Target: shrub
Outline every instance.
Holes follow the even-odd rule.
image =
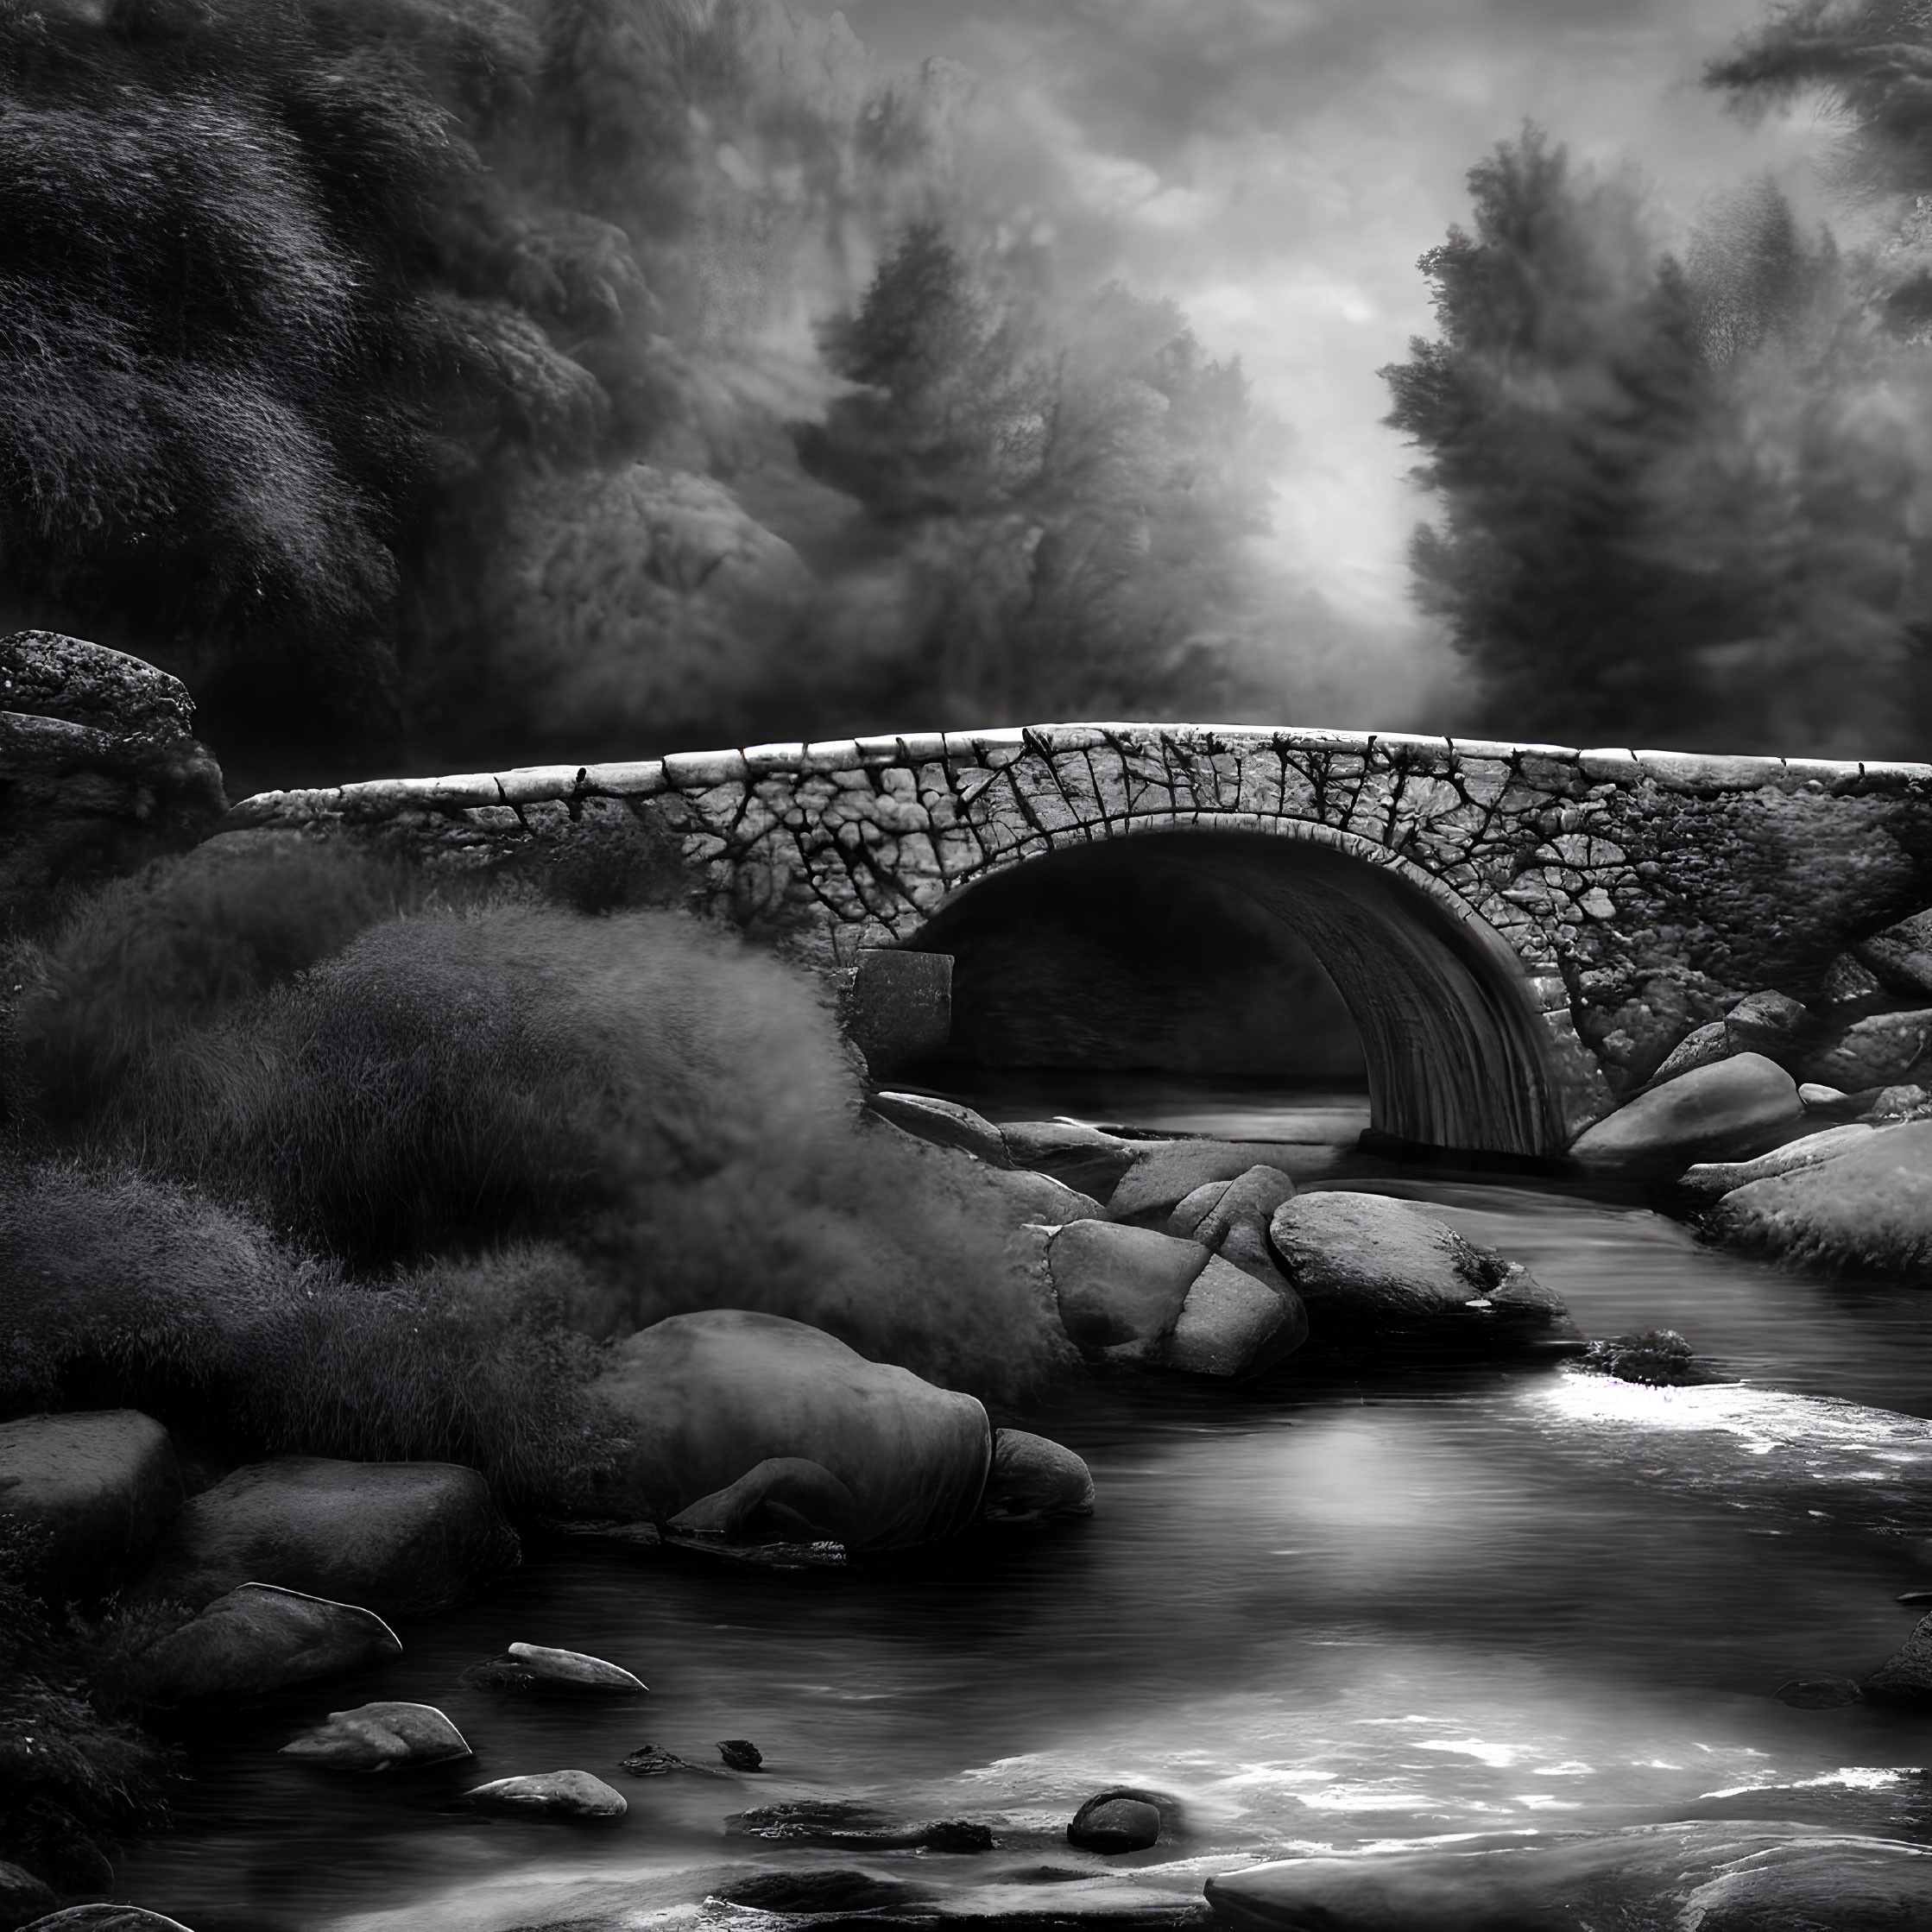
[[[558,1510],[602,1452],[581,1389],[596,1366],[596,1350],[562,1321],[584,1289],[582,1266],[555,1250],[521,1247],[470,1264],[439,1263],[369,1287],[193,1190],[132,1174],[55,1165],[16,1173],[0,1184],[0,1412],[126,1403],[220,1436],[236,1453],[306,1453],[374,1460],[445,1458],[479,1468],[513,1507]]]

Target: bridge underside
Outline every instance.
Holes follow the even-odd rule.
[[[1506,944],[1476,922],[1455,919],[1399,874],[1317,843],[1262,834],[1199,831],[1144,834],[1133,840],[1136,862],[1203,874],[1245,895],[1304,939],[1335,985],[1360,1033],[1367,1069],[1373,1127],[1397,1140],[1446,1148],[1545,1158],[1560,1154],[1567,1135],[1567,1112],[1550,1034],[1522,967]],[[976,927],[1004,918],[1005,887],[1029,872],[1076,874],[1086,855],[1066,851],[1001,874],[958,894],[909,944],[920,950],[950,951],[962,945]]]

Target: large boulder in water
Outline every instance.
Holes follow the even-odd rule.
[[[182,1481],[170,1436],[163,1425],[137,1411],[125,1410],[32,1416],[0,1426],[0,1525],[26,1532],[36,1588],[54,1601],[98,1594],[117,1583],[144,1559],[184,1500]]]
[[[1209,1879],[1206,1897],[1222,1922],[1257,1932],[1591,1932],[1612,1925],[1695,1928],[1702,1932],[1913,1932],[1932,1913],[1932,1851],[1906,1841],[1853,1836],[1798,1824],[1719,1822],[1644,1827],[1588,1836],[1407,1853],[1300,1858],[1253,1866]]]
[[[750,1310],[714,1310],[668,1317],[623,1342],[590,1392],[613,1416],[625,1440],[597,1494],[597,1514],[649,1520],[677,1530],[736,1537],[830,1537],[861,1550],[919,1544],[956,1533],[976,1518],[991,1462],[992,1430],[985,1410],[975,1398],[938,1388],[902,1368],[869,1361],[835,1338],[802,1323]]]
[[[1521,1265],[1463,1237],[1437,1216],[1402,1201],[1362,1191],[1324,1190],[1301,1194],[1276,1210],[1270,1224],[1269,1239],[1293,1288],[1305,1305],[1315,1339],[1411,1335],[1436,1346],[1483,1351],[1531,1348],[1578,1350],[1583,1340],[1560,1298],[1537,1283]]]
[[[270,1583],[312,1594],[364,1604],[385,1616],[432,1614],[467,1601],[490,1578],[520,1561],[519,1542],[477,1471],[439,1462],[362,1463],[301,1456],[245,1466],[191,1501],[176,1518],[140,1589],[142,1596],[200,1606],[247,1582]]]
[[[1724,1242],[1840,1272],[1916,1276],[1932,1273],[1932,1122],[1918,1121],[1870,1132],[1822,1165],[1751,1182],[1726,1194],[1710,1214],[1708,1232]]]
[[[1663,1172],[1682,1168],[1694,1161],[1735,1158],[1761,1150],[1796,1127],[1804,1118],[1795,1081],[1782,1067],[1761,1054],[1747,1051],[1690,1070],[1642,1094],[1581,1134],[1569,1149],[1571,1158],[1588,1169],[1613,1173]]]
[[[384,1621],[369,1610],[271,1586],[250,1583],[210,1603],[198,1616],[142,1651],[124,1668],[125,1688],[140,1702],[161,1707],[256,1695],[296,1683],[372,1667],[401,1654],[402,1645]]]

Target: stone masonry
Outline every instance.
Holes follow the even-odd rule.
[[[1563,1124],[1535,1130],[1548,1152],[1643,1082],[1683,1035],[1761,988],[1813,997],[1832,959],[1851,944],[1932,901],[1932,767],[1697,755],[1237,726],[1081,723],[681,754],[651,761],[381,781],[255,797],[233,808],[230,828],[299,828],[403,848],[424,864],[468,869],[560,861],[587,840],[644,842],[683,868],[694,906],[786,930],[792,948],[818,965],[850,965],[863,948],[901,945],[975,882],[1032,859],[1098,840],[1150,833],[1261,835],[1316,843],[1397,880],[1515,968],[1511,997],[1537,1015]]]

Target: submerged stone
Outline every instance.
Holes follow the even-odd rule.
[[[1860,1689],[1855,1680],[1828,1674],[1792,1678],[1779,1686],[1773,1695],[1777,1700],[1792,1708],[1808,1709],[1828,1709],[1842,1708],[1862,1701]]]

